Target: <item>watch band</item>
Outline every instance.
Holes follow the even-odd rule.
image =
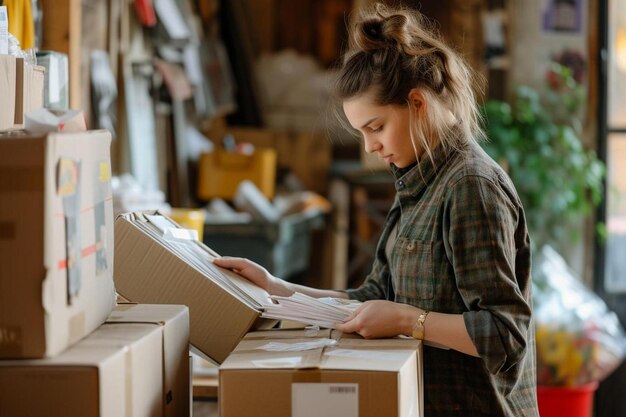
[[[419,340],[424,340],[425,334],[425,328],[424,323],[429,313],[429,311],[425,310],[419,315],[417,320],[414,326],[413,327],[412,333],[412,337]]]

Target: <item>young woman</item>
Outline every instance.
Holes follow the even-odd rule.
[[[367,338],[408,335],[449,348],[424,347],[424,416],[537,416],[534,329],[531,312],[530,243],[523,209],[512,182],[503,171],[477,144],[483,136],[473,89],[473,76],[467,65],[428,28],[419,12],[378,6],[362,14],[351,24],[350,48],[346,53],[339,74],[336,91],[349,124],[362,135],[366,151],[376,154],[389,164],[395,178],[396,195],[377,248],[372,270],[360,288],[343,291],[321,290],[293,284],[274,277],[261,267],[245,259],[224,257],[215,261],[217,265],[232,269],[273,294],[289,295],[296,291],[316,297],[328,296],[358,299],[365,302],[348,320],[336,327],[345,332],[356,332]]]

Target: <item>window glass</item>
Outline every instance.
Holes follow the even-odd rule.
[[[610,134],[607,139],[607,206],[606,221],[608,236],[606,252],[605,287],[608,292],[626,292],[626,163],[626,134]]]

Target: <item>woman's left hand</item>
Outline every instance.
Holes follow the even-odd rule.
[[[366,302],[360,307],[343,323],[337,325],[337,329],[346,333],[357,333],[366,338],[379,338],[396,336],[401,334],[410,335],[412,330],[413,325],[417,319],[421,311],[415,307],[405,304],[382,300],[371,300]]]

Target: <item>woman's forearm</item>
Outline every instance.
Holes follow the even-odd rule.
[[[470,337],[464,322],[463,314],[447,314],[434,312],[430,312],[427,317],[424,323],[424,341],[430,342],[445,346],[463,353],[473,356],[478,357],[479,355],[473,342]],[[405,318],[405,330],[404,334],[410,336],[417,319],[423,310],[415,308],[415,311],[408,314]]]

